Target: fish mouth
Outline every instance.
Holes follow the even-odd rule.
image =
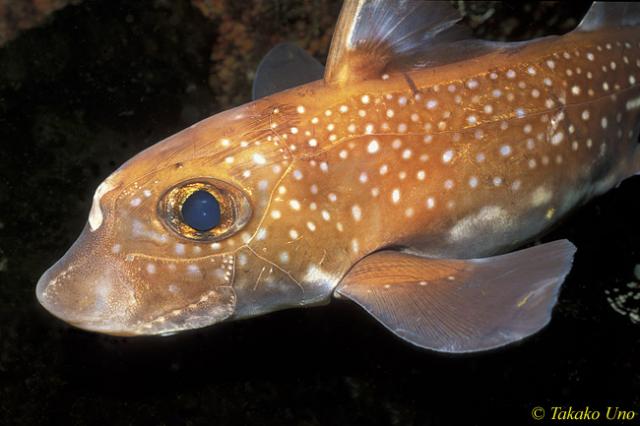
[[[36,296],[39,302],[48,312],[70,325],[83,330],[118,336],[167,335],[185,330],[205,327],[224,320],[234,313],[236,302],[236,296],[232,287],[227,285],[215,286],[195,300],[179,300],[174,303],[160,302],[156,305],[145,306],[144,299],[136,295],[134,288],[130,283],[121,281],[111,273],[107,272],[95,278],[83,277],[82,281],[74,278],[74,270],[67,267],[61,273],[55,265],[43,274],[36,287]]]
[[[112,271],[105,271],[100,275],[93,277],[86,276],[80,279],[83,273],[74,263],[66,263],[63,258],[45,272],[39,280],[36,286],[36,296],[40,304],[52,315],[73,326],[82,329],[116,335],[131,335],[136,334],[126,326],[127,320],[127,309],[111,303],[109,295],[115,287],[125,288],[117,285]]]
[[[218,255],[202,261],[198,274],[190,273],[186,266],[193,266],[192,261],[187,265],[176,267],[176,263],[155,261],[154,266],[158,270],[153,274],[148,274],[149,259],[143,256],[127,255],[116,255],[104,251],[96,244],[95,233],[84,232],[81,236],[61,259],[44,273],[37,283],[35,291],[39,303],[54,316],[75,327],[89,331],[119,336],[154,335],[172,334],[179,331],[204,327],[224,320],[233,314],[236,304],[236,295],[232,287],[234,256]]]

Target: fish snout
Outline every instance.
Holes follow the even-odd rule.
[[[151,256],[129,251],[128,244],[109,244],[106,238],[86,229],[66,254],[41,277],[36,287],[36,296],[43,307],[55,316],[72,325],[82,329],[120,336],[135,335],[169,334],[188,329],[204,327],[224,320],[233,314],[236,306],[236,296],[232,286],[234,256],[224,254],[188,259]]]
[[[135,298],[133,294],[121,280],[111,262],[98,262],[90,257],[82,259],[68,253],[63,258],[45,272],[39,280],[36,287],[36,295],[39,302],[45,309],[58,318],[72,325],[84,329],[120,335],[132,334],[127,331],[126,325],[130,317],[129,307],[135,303]]]

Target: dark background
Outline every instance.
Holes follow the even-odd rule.
[[[327,307],[287,311],[165,338],[115,338],[73,330],[50,316],[37,303],[33,290],[39,275],[65,252],[85,224],[94,188],[115,168],[138,151],[210,114],[248,101],[253,73],[261,56],[279,40],[294,40],[324,60],[339,7],[338,0],[154,1],[103,0],[70,5],[50,15],[25,2],[18,10],[0,6],[0,23],[12,33],[0,50],[0,424],[138,425],[225,424],[375,425],[532,424],[530,409],[558,405],[604,409],[609,405],[640,411],[640,324],[614,310],[607,298],[633,291],[621,309],[637,313],[640,301],[633,299],[634,267],[640,263],[640,177],[633,178],[578,211],[543,240],[568,238],[578,246],[574,267],[563,288],[551,325],[528,340],[501,350],[469,356],[448,356],[416,349],[394,337],[352,303],[336,300]],[[575,27],[589,3],[525,3],[517,7],[491,2],[458,2],[477,34],[487,38],[525,39],[544,34],[561,34]]]

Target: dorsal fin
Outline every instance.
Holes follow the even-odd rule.
[[[294,87],[307,83],[321,79],[324,71],[324,67],[306,51],[292,43],[280,43],[271,49],[265,56],[260,63],[257,69],[252,91],[252,96],[254,100]]]
[[[476,55],[498,46],[499,44],[472,39],[467,29],[457,24],[462,17],[450,2],[440,1],[398,0],[345,0],[334,34],[325,72],[325,81],[330,84],[341,84],[378,77],[382,74],[450,63]]]
[[[626,26],[635,26],[640,25],[640,3],[636,2],[607,2],[596,1],[592,5],[587,13],[575,31],[594,31],[605,27]]]

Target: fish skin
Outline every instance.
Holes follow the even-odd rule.
[[[289,192],[273,202],[286,204],[290,199],[326,199],[333,190],[339,201],[323,204],[343,223],[369,230],[358,239],[360,256],[389,245],[409,247],[431,257],[469,258],[502,252],[540,234],[572,208],[605,191],[637,170],[639,153],[637,138],[638,109],[627,110],[626,106],[640,95],[635,79],[639,69],[637,41],[626,48],[623,40],[637,40],[637,28],[593,33],[576,33],[537,41],[509,55],[496,53],[480,59],[411,73],[409,77],[420,91],[414,94],[402,75],[337,89],[326,89],[319,83],[293,91],[297,99],[277,100],[305,107],[300,119],[309,123],[310,136],[289,135],[288,143],[298,164],[292,166],[307,173],[302,182],[323,182],[317,195],[289,175],[281,184]],[[343,246],[349,246],[349,233],[324,230]],[[330,165],[329,173],[324,173],[311,162],[324,160]],[[487,226],[462,226],[466,223],[482,221],[484,215],[490,219]],[[360,221],[355,221],[351,209],[357,205],[363,213]],[[366,150],[373,139],[377,141],[378,150],[372,154]],[[493,237],[474,242],[478,236],[485,235],[489,227]],[[395,188],[400,195],[397,204],[392,200]],[[308,97],[328,102],[304,102]],[[349,133],[349,124],[355,124],[356,132]],[[339,111],[344,104],[349,110],[343,115]],[[362,172],[367,174],[366,182],[361,181]],[[310,147],[312,140],[324,141]],[[346,184],[347,191],[335,190]],[[326,143],[335,135],[335,143]],[[593,62],[586,57],[593,52]],[[395,139],[402,140],[395,149]],[[435,206],[428,206],[430,196]],[[449,179],[454,186],[447,190]],[[379,196],[370,191],[378,188]],[[367,125],[373,126],[369,135]]]
[[[326,303],[347,269],[367,254],[388,247],[402,247],[425,256],[441,258],[472,258],[505,251],[540,234],[575,207],[610,188],[639,169],[638,129],[640,58],[639,29],[632,28],[572,34],[529,42],[513,53],[496,52],[463,62],[339,86],[328,86],[321,81],[276,94],[207,119],[139,154],[108,178],[92,209],[94,220],[66,255],[44,275],[38,285],[38,298],[54,314],[82,328],[114,334],[162,334],[208,325],[229,318],[244,318],[289,307]],[[203,176],[224,180],[244,191],[252,207],[251,219],[239,233],[213,244],[194,242],[171,234],[157,214],[157,204],[172,185]]]

